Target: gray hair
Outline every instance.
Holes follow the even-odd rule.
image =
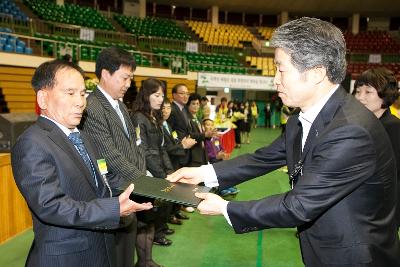
[[[344,38],[342,32],[337,27],[330,23],[316,18],[303,17],[289,22],[278,27],[273,34],[271,41],[271,46],[277,48],[283,49],[287,54],[291,56],[291,62],[298,71],[302,73],[307,70],[317,67],[323,67],[326,69],[328,78],[332,83],[339,84],[344,80],[346,73],[346,47]]]

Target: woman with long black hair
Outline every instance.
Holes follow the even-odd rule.
[[[163,120],[161,111],[164,99],[164,90],[162,82],[151,77],[150,79],[144,80],[141,88],[133,105],[131,118],[133,123],[136,128],[137,145],[142,146],[145,153],[148,175],[163,179],[170,173],[174,171],[168,155],[163,147],[164,140],[162,126]],[[138,262],[135,267],[156,267],[161,266],[152,261],[152,247],[154,239],[156,225],[160,225],[166,218],[166,205],[156,205],[156,210],[142,214],[138,213],[138,229],[137,246]],[[170,245],[173,241],[166,239],[164,234],[164,245]]]

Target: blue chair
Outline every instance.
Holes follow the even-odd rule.
[[[24,41],[17,39],[16,42],[17,46],[20,46],[25,47],[26,45]]]
[[[18,53],[22,53],[20,54],[24,53],[24,47],[20,46],[16,46],[16,52]]]
[[[0,51],[3,51],[3,44],[0,43]]]
[[[14,52],[14,47],[12,45],[8,44],[4,45],[4,51],[9,52]]]
[[[25,54],[32,55],[33,51],[31,47],[25,47]]]

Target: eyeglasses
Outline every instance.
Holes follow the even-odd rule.
[[[191,94],[187,92],[188,93],[184,92],[177,92],[176,94],[180,95],[181,96],[188,96]]]

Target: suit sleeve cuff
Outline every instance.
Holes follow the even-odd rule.
[[[232,225],[232,224],[227,211],[227,206],[229,202],[227,200],[224,204],[223,210],[223,214],[225,218],[229,224],[231,227]]]
[[[212,164],[208,164],[206,165],[202,165],[200,168],[201,173],[207,174],[204,177],[204,184],[208,187],[215,187],[219,186],[217,176]]]

